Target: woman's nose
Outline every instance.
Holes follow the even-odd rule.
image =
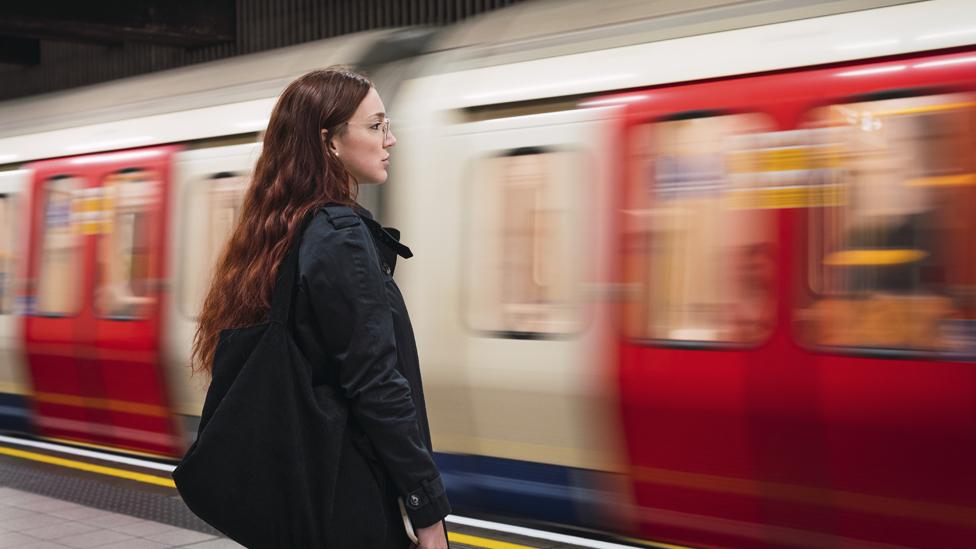
[[[387,137],[384,144],[384,148],[388,148],[396,145],[397,140],[392,130],[390,130],[387,135]]]

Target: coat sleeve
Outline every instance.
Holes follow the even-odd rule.
[[[392,313],[386,294],[384,276],[371,249],[366,227],[357,219],[350,226],[324,231],[309,231],[302,244],[302,283],[307,292],[324,339],[338,369],[339,386],[348,400],[351,413],[367,435],[405,502],[408,514],[415,528],[428,526],[444,518],[451,510],[440,476],[430,452],[423,442],[409,383],[396,368],[398,358]]]

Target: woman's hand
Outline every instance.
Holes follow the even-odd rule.
[[[431,526],[416,529],[416,534],[419,542],[415,547],[418,549],[448,549],[448,543],[444,526],[443,521],[439,521]]]

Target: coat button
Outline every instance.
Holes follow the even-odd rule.
[[[409,502],[412,507],[416,507],[420,505],[420,498],[416,495],[411,495],[409,498]]]
[[[391,271],[390,265],[384,262],[382,266],[384,271],[386,275],[391,275]]]

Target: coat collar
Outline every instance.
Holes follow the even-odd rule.
[[[353,207],[354,212],[360,217],[369,229],[374,238],[383,244],[397,255],[406,258],[411,258],[413,254],[410,248],[400,242],[400,231],[392,227],[384,227],[376,221],[369,210],[356,203]]]

